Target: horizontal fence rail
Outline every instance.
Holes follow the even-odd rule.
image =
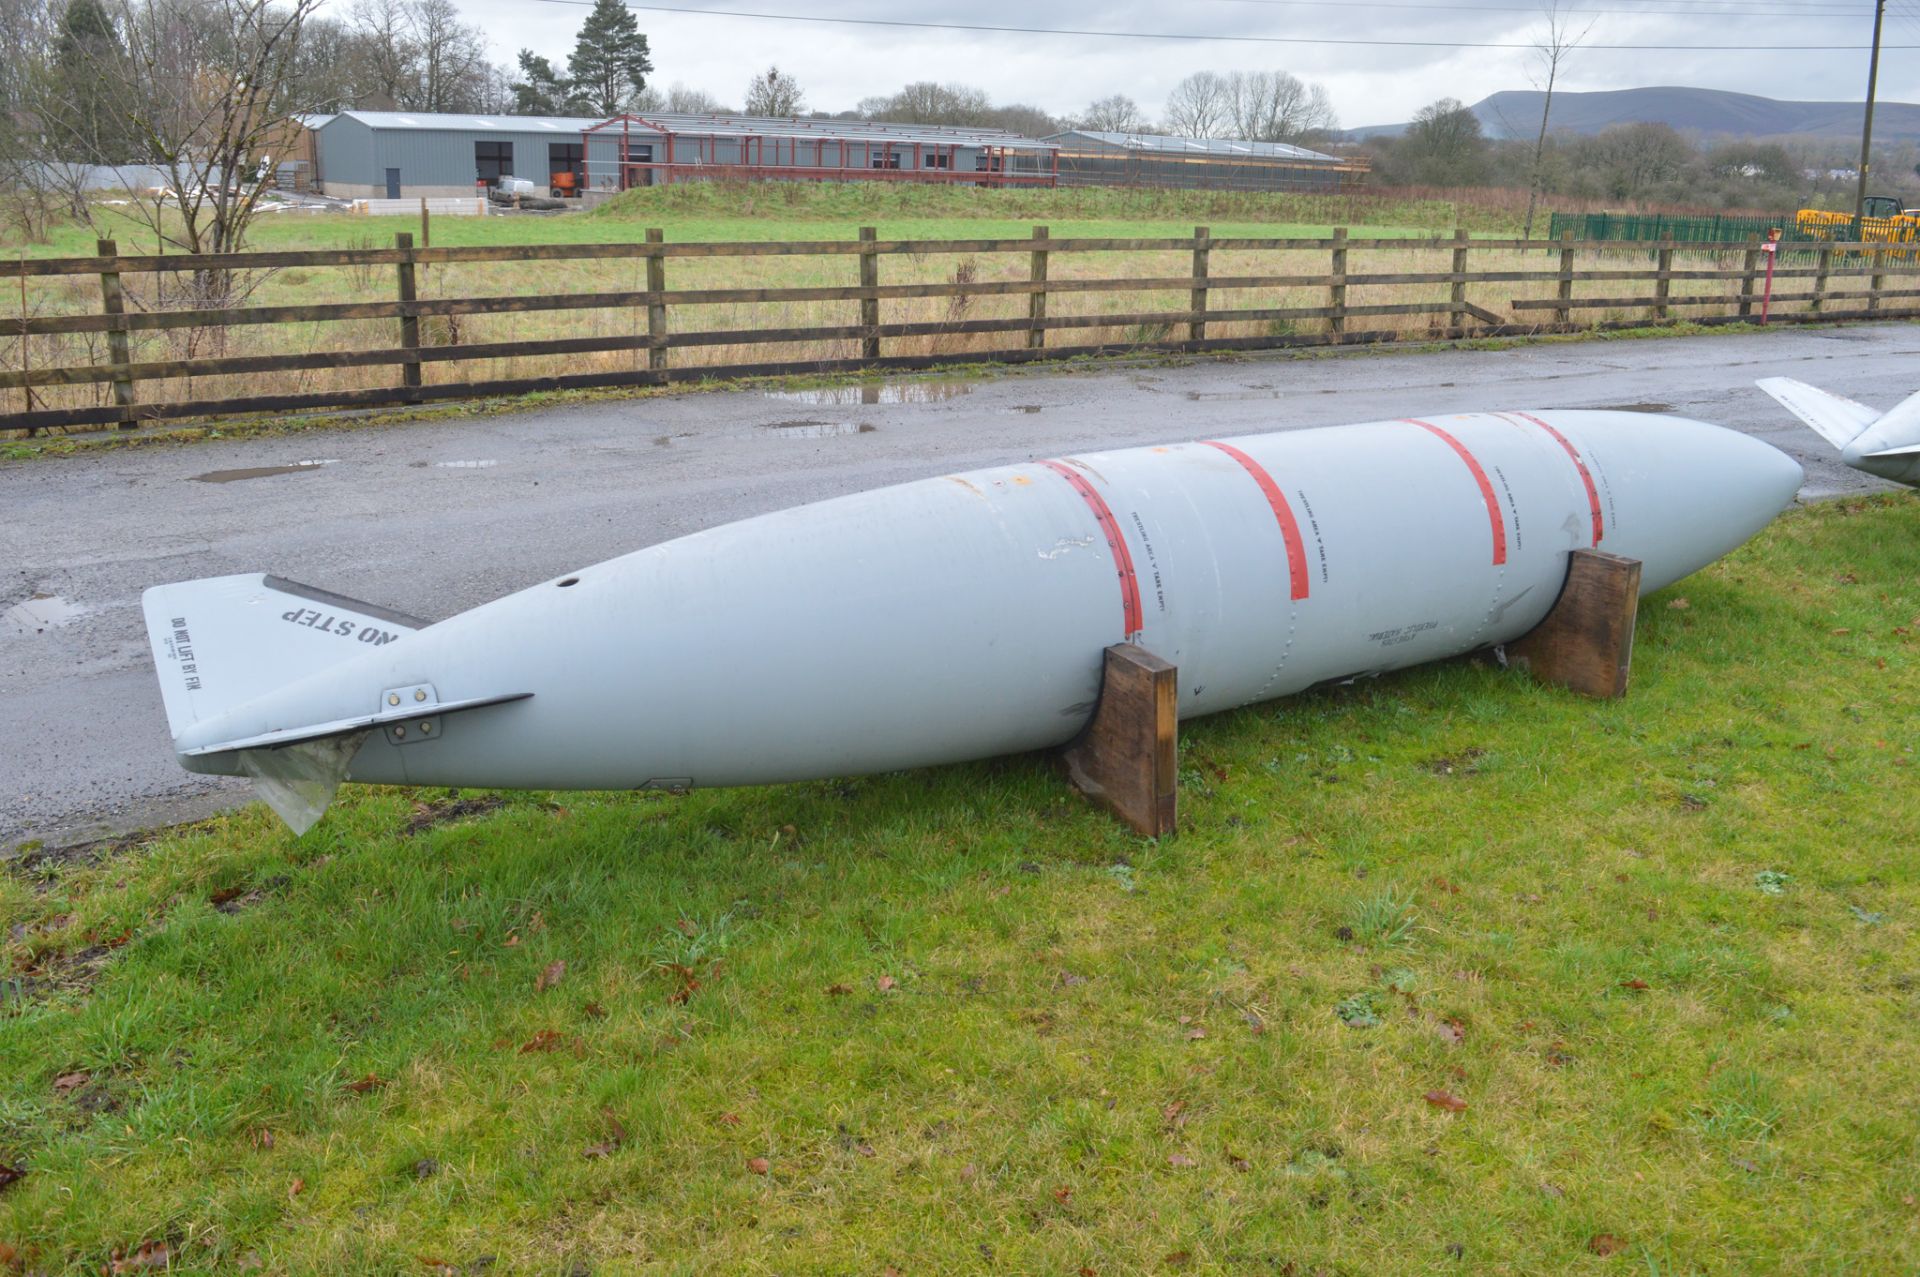
[[[95,255],[0,262],[1,294],[19,291],[18,314],[0,313],[0,340],[12,343],[0,385],[20,407],[0,414],[0,429],[33,431],[262,412],[411,404],[552,390],[662,385],[699,379],[1036,360],[1125,351],[1243,350],[1540,333],[1651,324],[1913,318],[1920,266],[1914,250],[1877,241],[1766,246],[1754,239],[1712,242],[1439,238],[1215,237],[1203,226],[1190,236],[1052,238],[1044,226],[1027,238],[881,240],[870,227],[851,240],[669,244],[657,229],[643,240],[596,244],[418,247],[403,233],[392,246],[195,255],[125,254],[103,239]],[[858,283],[715,287],[682,272],[813,270],[780,261],[854,259]],[[253,303],[262,280],[294,284],[309,271],[345,269],[360,300]],[[533,291],[423,295],[433,272],[493,266],[535,275]],[[597,311],[631,329],[568,335],[468,333],[462,325],[498,324]],[[389,323],[387,342],[316,350],[324,325]],[[540,376],[485,376],[463,364],[573,361]],[[574,290],[545,286],[546,265],[573,263],[600,287]],[[379,367],[398,369],[381,385],[318,385],[313,378]],[[272,393],[237,393],[199,383],[228,378],[279,378]],[[777,323],[793,306],[846,306],[825,322]],[[962,262],[938,280],[881,282],[957,256]],[[282,349],[229,353],[245,333]],[[1073,274],[1118,258],[1130,274]],[[1070,299],[1116,309],[1061,313]],[[1012,277],[983,278],[975,258]],[[999,298],[1005,314],[970,313]],[[135,344],[178,356],[136,357]],[[553,319],[563,334],[583,320]],[[1136,299],[1158,294],[1162,309]]]

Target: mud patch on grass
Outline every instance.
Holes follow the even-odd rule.
[[[497,797],[487,796],[471,799],[457,798],[431,803],[416,803],[411,817],[401,831],[402,837],[413,837],[439,826],[487,814],[506,806],[505,800]]]
[[[1470,747],[1453,755],[1441,755],[1422,764],[1424,769],[1437,776],[1468,775],[1478,775],[1477,761],[1484,757],[1487,751],[1480,747]]]

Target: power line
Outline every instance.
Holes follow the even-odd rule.
[[[1822,7],[1789,6],[1788,0],[1756,0],[1761,4],[1771,6],[1763,9],[1718,7],[1724,0],[1655,0],[1662,5],[1696,3],[1715,7],[1695,8],[1638,7],[1624,8],[1562,8],[1558,13],[1574,15],[1661,15],[1695,17],[1777,17],[1830,19],[1838,17],[1870,17],[1871,11],[1850,0],[1832,0],[1833,7],[1824,7],[1830,0],[1811,0]],[[1517,13],[1539,15],[1544,11],[1537,5],[1403,3],[1396,0],[1209,0],[1209,2],[1273,7],[1364,8],[1463,13]]]
[[[1535,50],[1538,42],[1484,42],[1449,40],[1406,40],[1223,34],[1183,32],[1148,32],[958,23],[709,9],[626,2],[627,8],[644,12],[787,22],[979,33],[1063,36],[1185,42],[1426,48]],[[1868,45],[1756,44],[1581,44],[1582,52],[1606,51],[1857,52],[1868,50]],[[538,0],[543,3],[592,8],[594,0]],[[1912,50],[1920,45],[1882,45],[1883,49]]]

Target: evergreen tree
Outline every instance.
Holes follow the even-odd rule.
[[[639,31],[636,19],[620,0],[597,0],[580,30],[569,64],[569,79],[576,108],[611,116],[621,112],[646,85],[646,74],[652,70],[647,37]]]
[[[564,114],[568,110],[567,89],[549,60],[523,48],[517,57],[521,76],[510,85],[514,96],[514,109],[517,114],[555,116]]]
[[[46,123],[60,159],[99,164],[119,164],[132,160],[136,149],[131,125],[123,104],[115,100],[115,86],[124,86],[127,55],[119,33],[101,0],[71,0],[62,15],[54,50],[53,77],[56,91],[50,98],[59,104]]]

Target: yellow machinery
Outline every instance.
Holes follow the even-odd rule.
[[[1920,240],[1920,210],[1904,210],[1897,198],[1877,195],[1864,201],[1858,241],[1872,243],[1910,243]],[[1854,220],[1850,213],[1803,209],[1796,214],[1795,226],[1801,236],[1810,239],[1835,240],[1849,238],[1853,230]]]

